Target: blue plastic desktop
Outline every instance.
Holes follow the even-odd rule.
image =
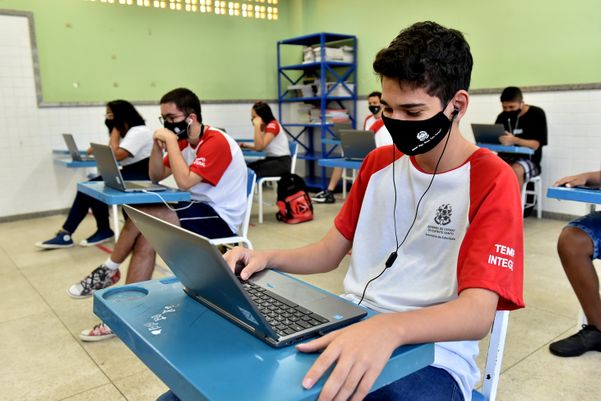
[[[292,347],[274,349],[210,310],[184,293],[181,283],[175,278],[167,278],[97,291],[94,296],[94,313],[111,328],[124,343],[183,401],[228,401],[235,400],[256,401],[295,401],[316,399],[324,383],[323,378],[310,390],[303,389],[301,383],[302,379],[319,354],[301,354]],[[400,347],[393,355],[374,386],[376,389],[431,364],[434,357],[433,343]]]
[[[352,169],[356,170],[360,169],[363,160],[350,160],[342,158],[327,158],[325,159],[319,159],[318,162],[319,165],[325,167],[336,167]]]
[[[54,162],[58,164],[60,164],[67,167],[68,168],[95,168],[97,165],[95,160],[79,161],[73,161],[70,157],[66,158],[62,157],[57,157],[59,158],[54,158]]]
[[[476,145],[480,147],[489,149],[489,150],[497,152],[510,153],[530,155],[534,155],[534,150],[530,149],[532,148],[517,146],[507,146],[498,144],[478,143]]]
[[[170,202],[186,201],[191,199],[189,192],[169,188],[167,190],[154,193],[136,192],[125,192],[105,186],[103,181],[91,181],[89,182],[81,182],[77,184],[78,191],[86,194],[109,205],[134,204],[159,203],[163,201]]]
[[[601,204],[601,190],[591,190],[575,188],[559,187],[550,187],[547,191],[547,197],[562,200],[568,200],[589,203]]]

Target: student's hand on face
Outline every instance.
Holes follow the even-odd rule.
[[[160,128],[153,133],[153,140],[157,145],[161,147],[161,149],[166,149],[167,143],[167,142],[171,140],[176,140],[177,142],[177,137],[173,132],[169,130],[164,128]]]
[[[553,186],[564,186],[569,188],[572,187],[586,185],[587,179],[582,173],[578,175],[565,177],[558,180],[554,183],[553,182]]]
[[[311,388],[332,365],[336,364],[319,395],[318,401],[345,400],[360,401],[366,396],[397,346],[397,340],[387,326],[383,315],[378,315],[368,319],[309,342],[297,345],[297,349],[302,352],[322,352],[304,378],[302,384],[304,388]]]
[[[264,123],[261,117],[257,116],[252,119],[253,126],[257,127],[261,127],[263,124]]]
[[[504,135],[499,136],[499,140],[501,144],[506,146],[510,146],[515,144],[516,137],[512,134],[507,131],[506,131]]]
[[[267,259],[262,253],[241,247],[235,247],[224,254],[224,257],[228,265],[235,274],[240,276],[243,280],[247,280],[253,274],[266,268],[267,264]]]

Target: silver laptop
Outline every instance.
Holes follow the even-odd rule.
[[[340,136],[343,158],[350,160],[362,160],[366,157],[368,153],[375,149],[375,136],[373,131],[365,130],[344,130],[340,130]]]
[[[332,127],[332,131],[333,131],[335,135],[340,136],[340,131],[343,130],[349,130],[353,129],[352,124],[353,123],[334,123]]]
[[[79,150],[76,144],[72,134],[62,134],[63,138],[68,150],[71,157],[73,161],[90,161],[95,159],[93,155],[82,155]]]
[[[126,192],[132,192],[153,191],[153,192],[166,190],[166,187],[148,181],[124,181],[116,159],[112,150],[109,146],[95,143],[91,143],[98,169],[106,186]]]
[[[255,274],[247,281],[243,281],[233,273],[216,247],[206,238],[159,219],[124,204],[127,214],[149,242],[185,287],[185,292],[191,297],[273,347],[280,347],[289,345],[310,337],[336,329],[359,320],[366,315],[365,309],[334,295],[325,292],[289,276],[267,269]]]
[[[472,129],[476,143],[496,144],[500,144],[499,137],[500,136],[505,134],[505,127],[501,124],[471,124]]]

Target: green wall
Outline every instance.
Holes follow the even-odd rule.
[[[280,18],[276,21],[261,20],[149,8],[105,4],[80,0],[0,0],[0,9],[33,11],[38,46],[43,97],[45,103],[64,102],[91,102],[117,98],[156,101],[167,91],[178,86],[185,86],[195,91],[202,100],[277,98],[276,79],[276,41],[298,31],[300,26],[298,0],[280,2],[279,9]]]
[[[505,0],[501,1],[483,0],[424,0],[420,2],[403,0],[303,0],[303,28],[304,32],[325,31],[353,34],[359,37],[359,92],[364,95],[379,84],[373,75],[371,65],[378,50],[388,45],[401,29],[417,21],[430,20],[458,29],[464,33],[471,47],[475,62],[472,78],[472,89],[504,87],[508,85],[529,86],[596,83],[601,82],[601,0],[575,0],[568,2],[559,2],[546,0]]]
[[[503,87],[509,85],[529,86],[596,83],[601,82],[601,22],[601,0],[577,0],[567,3],[550,2],[546,0],[505,0],[501,2],[474,0],[424,0],[420,2],[401,0],[280,0],[278,22],[271,21],[113,5],[77,0],[0,0],[0,9],[33,11],[39,54],[43,102],[103,102],[108,99],[123,98],[135,101],[155,101],[165,92],[177,86],[186,86],[197,92],[202,100],[277,98],[276,42],[280,39],[322,31],[353,34],[359,37],[359,92],[364,95],[380,86],[370,67],[377,51],[388,44],[398,31],[416,21],[430,19],[464,32],[472,48],[475,62],[471,89]]]

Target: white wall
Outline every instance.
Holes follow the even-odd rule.
[[[81,148],[91,141],[106,142],[107,134],[104,124],[104,107],[67,107],[37,108],[27,18],[0,15],[0,129],[0,184],[3,189],[0,193],[0,217],[55,210],[69,207],[75,194],[76,183],[84,179],[89,170],[69,169],[53,162],[52,149],[65,149],[60,133],[71,132]],[[545,188],[561,176],[601,168],[601,90],[529,93],[525,93],[525,101],[543,108],[547,114],[549,129],[549,145],[544,148],[543,165],[543,180]],[[251,137],[250,103],[203,105],[203,120],[209,124],[224,128],[234,137]],[[471,138],[470,123],[493,122],[500,109],[498,95],[474,95],[467,114],[461,123],[462,131]],[[544,210],[559,213],[579,215],[586,213],[586,205],[572,202],[544,199]],[[138,106],[139,110],[151,128],[158,128],[159,106]],[[360,123],[368,112],[366,101],[359,101],[357,117]]]

